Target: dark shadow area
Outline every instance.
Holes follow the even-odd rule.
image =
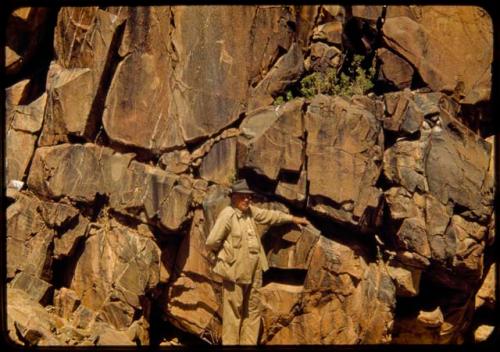
[[[51,283],[53,284],[54,288],[59,289],[63,287],[69,287],[71,283],[75,270],[80,258],[83,253],[85,249],[85,244],[87,237],[83,237],[79,239],[76,245],[73,253],[69,256],[54,260],[52,264],[52,268],[53,276]]]
[[[105,133],[102,124],[102,118],[105,106],[106,97],[110,87],[113,76],[114,77],[116,69],[121,60],[118,53],[122,40],[124,32],[126,21],[118,26],[112,38],[101,78],[89,114],[89,118],[86,126],[85,127],[85,133],[89,138],[91,140],[95,140],[98,132]]]
[[[491,102],[486,102],[482,101],[474,105],[465,104],[461,104],[461,108],[460,121],[463,123],[473,131],[478,134],[483,138],[486,138],[490,136],[495,134],[497,131],[494,118],[493,109]]]
[[[24,60],[21,68],[14,73],[9,75],[5,72],[3,85],[4,89],[24,79],[34,80],[28,86],[26,93],[19,104],[26,104],[32,101],[42,94],[45,90],[46,77],[50,63],[54,56],[53,42],[54,38],[54,31],[46,29],[56,28],[57,16],[60,8],[54,6],[50,8],[40,8],[40,11],[47,11],[45,15],[45,22],[41,27],[46,30],[40,30],[35,33],[36,39],[28,34],[30,30],[26,26],[23,21],[10,15],[6,28],[5,44],[18,52],[25,53],[32,53],[27,57],[23,56]],[[34,12],[33,17],[38,16]],[[25,35],[19,35],[18,31]]]
[[[277,178],[279,180],[287,183],[291,183],[295,184],[298,183],[300,176],[300,171],[298,172],[284,170],[280,170],[280,171]]]
[[[428,274],[423,273],[420,284],[420,290],[417,296],[413,297],[398,297],[396,303],[395,315],[396,319],[400,318],[417,316],[420,310],[427,311],[434,311],[439,305],[444,314],[447,309],[465,304],[470,294],[461,290],[456,290],[439,284],[430,278]]]
[[[103,143],[104,141],[108,142],[107,146],[113,149],[115,152],[123,154],[131,153],[135,154],[134,160],[145,163],[157,165],[160,157],[162,153],[155,154],[153,151],[141,147],[135,146],[122,144],[118,142],[110,140],[103,129],[101,132],[102,137],[100,137],[97,133],[96,138],[102,138]]]
[[[419,90],[423,91],[428,90],[430,93],[431,91],[423,80],[421,76],[416,69],[412,66],[414,69],[414,71],[413,80],[412,80],[410,89],[413,91],[414,90]]]
[[[244,168],[239,170],[238,177],[246,179],[248,183],[249,187],[257,193],[255,196],[258,200],[260,195],[264,196],[273,197],[275,193],[275,190],[277,186],[277,181],[270,180],[266,176],[259,174],[254,170],[249,168]]]
[[[263,286],[273,282],[289,285],[299,286],[303,285],[307,274],[307,270],[303,269],[287,269],[271,268],[263,274]]]

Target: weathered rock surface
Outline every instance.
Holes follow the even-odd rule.
[[[361,254],[350,248],[321,236],[314,249],[302,291],[291,290],[287,287],[264,287],[264,297],[272,300],[264,302],[264,307],[276,315],[269,324],[268,331],[265,341],[269,344],[323,344],[340,343],[344,344],[377,342],[381,343],[389,341],[395,298],[395,288],[386,272],[377,269],[380,264],[366,262]],[[309,329],[310,324],[317,324],[316,319],[320,319],[320,329]],[[276,306],[276,300],[279,296],[285,301]]]
[[[292,36],[286,29],[285,21],[278,18],[291,18],[286,8],[274,7],[267,8],[194,6],[169,8],[140,8],[128,10],[124,36],[118,53],[124,59],[119,63],[110,88],[103,117],[104,126],[110,138],[124,144],[147,148],[157,152],[182,145],[186,142],[213,135],[236,120],[242,112],[247,100],[248,82],[261,71],[267,71],[278,54],[278,45],[288,49]],[[240,18],[238,35],[230,34],[223,29],[231,26],[233,18]],[[123,126],[133,126],[138,121],[148,127],[139,131]],[[206,20],[207,26],[191,26],[186,23],[199,23]],[[159,49],[154,46],[158,41],[167,43]],[[248,55],[261,58],[253,61],[245,60]],[[248,62],[247,67],[236,66],[236,62]],[[277,32],[277,36],[269,36],[268,32]],[[257,27],[252,26],[255,21],[261,24]],[[198,52],[198,56],[192,56],[191,52]],[[246,40],[252,31],[251,40]],[[148,28],[147,32],[139,28]]]
[[[19,105],[11,107],[7,106],[8,117],[6,120],[7,124],[6,133],[7,156],[6,161],[6,184],[11,180],[21,180],[25,179],[28,166],[32,158],[37,138],[37,134],[42,127],[44,111],[46,103],[47,96],[44,94],[28,105]]]
[[[381,61],[381,65],[379,73],[381,79],[387,81],[399,89],[409,88],[412,82],[414,71],[411,65],[405,60],[399,56],[384,48],[377,50],[377,58]]]
[[[269,107],[248,117],[241,125],[242,134],[239,138],[238,168],[250,168],[272,180],[277,180],[281,172],[299,173],[303,165],[303,153],[304,145],[303,138],[304,130],[302,118],[302,107],[305,102],[301,99],[297,99],[277,108]]]
[[[259,342],[266,345],[315,344],[456,343],[494,341],[495,287],[495,160],[491,106],[492,20],[478,7],[353,5],[257,6],[174,6],[154,7],[83,7],[52,9],[20,8],[8,16],[6,52],[6,248],[7,319],[9,336],[18,345],[192,345],[221,343],[222,313],[221,279],[213,274],[204,242],[220,211],[230,203],[229,188],[234,179],[245,177],[256,193],[255,205],[309,218],[313,225],[257,226],[270,266],[260,291],[262,326]],[[316,94],[326,82],[337,91],[367,91],[366,95],[334,96]],[[338,80],[327,82],[312,72],[335,74]],[[352,66],[362,53],[361,67]]]
[[[485,198],[478,198],[476,194],[481,194],[489,167],[491,147],[487,142],[476,136],[436,104],[436,110],[430,109],[429,104],[422,108],[416,95],[414,99],[415,107],[422,111],[433,111],[429,120],[425,121],[427,129],[422,125],[420,139],[408,139],[402,138],[384,152],[384,176],[393,184],[400,185],[404,188],[387,190],[385,198],[388,205],[391,221],[400,223],[397,237],[408,228],[414,243],[421,241],[422,245],[431,247],[427,249],[415,247],[409,251],[442,262],[447,262],[463,274],[469,273],[478,279],[481,275],[482,257],[486,227],[483,219],[491,217],[491,205],[484,205]],[[409,250],[408,243],[403,240],[396,245],[403,250]],[[396,112],[402,99],[411,99],[409,94],[400,96]],[[434,123],[434,127],[429,130],[429,123]]]
[[[52,248],[51,244],[55,235],[55,231],[47,227],[37,210],[41,203],[37,198],[29,195],[20,194],[16,202],[7,208],[7,245],[8,249],[7,254],[7,278],[13,278],[20,271],[25,272],[48,282],[52,280]]]
[[[146,222],[159,220],[162,226],[170,230],[177,230],[187,218],[191,200],[191,187],[189,179],[184,178],[187,182],[182,182],[183,178],[160,169],[141,163],[132,160],[134,154],[126,154],[114,153],[112,149],[91,144],[79,145],[64,144],[52,147],[42,147],[37,149],[33,162],[35,172],[31,173],[28,180],[30,187],[42,195],[54,198],[67,197],[76,201],[94,203],[98,194],[108,196],[110,206],[115,210],[137,218],[141,221]]]
[[[48,312],[40,305],[35,302],[25,293],[21,290],[13,288],[7,289],[7,302],[8,312],[7,310],[8,323],[7,327],[10,339],[18,344],[37,345],[61,345],[65,342],[54,335],[53,331],[56,329],[57,324],[61,325],[61,319],[57,315],[53,315]]]
[[[295,43],[293,43],[286,54],[279,58],[275,65],[270,70],[267,74],[252,91],[252,97],[249,103],[248,109],[249,111],[272,104],[274,99],[273,96],[282,91],[288,86],[297,80],[304,71],[304,60],[301,48]]]
[[[173,99],[171,76],[174,50],[169,42],[173,15],[169,8],[137,7],[139,8],[124,8],[126,19],[123,37],[117,54],[123,59],[118,64],[107,94],[103,116],[103,126],[108,136],[113,140],[123,144],[136,146],[149,149],[156,153],[175,146],[184,145],[178,119],[174,118],[172,112]],[[165,42],[160,48],[155,48],[154,43]],[[146,128],[139,129],[133,127],[138,123]]]
[[[482,9],[475,7],[464,7],[458,6],[451,8],[443,6],[419,8],[418,20],[414,20],[408,17],[395,17],[387,19],[382,29],[384,41],[388,47],[400,54],[416,68],[424,81],[434,91],[452,92],[456,91],[464,102],[471,104],[490,99],[491,85],[491,65],[493,53],[492,49],[491,20]],[[426,59],[422,60],[423,55]]]
[[[491,265],[485,276],[483,283],[480,288],[476,295],[475,304],[476,308],[485,307],[489,309],[495,309],[496,303],[496,284],[497,286],[496,280],[497,280],[495,275],[496,271],[496,263]]]
[[[141,310],[141,298],[158,284],[160,276],[161,254],[153,236],[147,237],[114,221],[110,221],[94,233],[86,240],[85,248],[77,262],[69,288],[75,292],[81,303],[80,307],[90,310],[92,317],[98,321],[104,321],[119,330],[127,329],[135,319],[137,312]],[[97,257],[95,253],[101,253]]]
[[[65,318],[61,317],[53,307],[49,307],[45,308],[34,301],[22,291],[15,288],[8,288],[7,292],[8,304],[8,330],[9,338],[14,342],[20,345],[35,346],[59,346],[63,345],[74,346],[119,345],[136,345],[136,342],[139,338],[142,344],[146,344],[150,341],[137,335],[140,329],[144,330],[144,322],[139,321],[128,330],[122,332],[114,329],[109,325],[102,322],[98,322],[86,329],[75,326],[72,322]]]
[[[270,243],[267,245],[269,249],[268,256],[269,266],[273,268],[288,269],[308,269],[313,253],[313,248],[320,237],[320,233],[312,227],[298,227],[294,225],[284,226],[279,230],[273,231],[273,236],[268,236]]]
[[[330,97],[322,95],[318,95],[310,103],[305,118],[305,128],[307,132],[306,150],[307,160],[307,177],[309,184],[309,192],[308,207],[320,213],[328,215],[339,222],[353,225],[357,227],[370,226],[370,213],[378,208],[381,194],[381,190],[375,186],[380,174],[383,149],[383,135],[381,126],[375,117],[370,111],[355,105],[340,97]]]
[[[37,138],[37,136],[24,132],[11,129],[7,132],[6,143],[8,147],[7,151],[8,155],[6,162],[7,169],[6,176],[6,181],[15,180],[24,180],[28,166],[32,158]]]
[[[7,113],[11,109],[17,105],[21,104],[21,102],[25,100],[27,93],[30,81],[29,79],[25,79],[20,81],[5,89],[5,102],[8,119],[7,120],[7,125],[10,125],[11,119],[12,114]],[[7,56],[7,51],[6,54]]]
[[[234,137],[221,140],[214,144],[210,150],[202,160],[199,168],[200,176],[205,180],[228,186],[232,183],[232,179],[234,179],[237,172],[236,158],[237,148],[237,139]]]

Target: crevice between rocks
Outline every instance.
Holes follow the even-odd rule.
[[[31,79],[41,73],[42,77],[47,75],[43,71],[47,71],[51,61],[54,56],[53,40],[54,38],[54,30],[56,26],[58,14],[60,7],[53,7],[48,12],[46,26],[43,27],[46,31],[38,45],[38,48],[36,58],[31,58],[28,63],[24,64],[20,71],[13,75],[4,75],[5,80],[3,82],[4,89],[24,79]],[[40,95],[39,87],[30,82],[27,95],[20,104],[27,104],[36,99],[36,97]],[[9,12],[6,10],[4,23],[7,24],[7,16]],[[42,94],[45,89],[45,85],[44,84],[42,88]],[[8,38],[3,37],[6,39],[6,44]]]
[[[117,26],[113,35],[104,66],[99,84],[97,88],[94,100],[93,100],[89,114],[89,119],[85,128],[84,134],[90,136],[89,140],[96,140],[98,131],[106,136],[106,133],[102,125],[102,120],[107,94],[118,65],[122,61],[118,53],[123,37],[126,24],[126,20],[124,22]]]
[[[292,210],[291,213],[295,215],[306,216],[313,226],[319,230],[324,237],[353,248],[363,248],[363,257],[369,262],[375,262],[377,257],[375,236],[376,230],[369,234],[363,233],[352,226],[339,223],[325,215],[319,214],[307,208],[302,208],[274,194],[274,190],[278,182],[273,182],[262,175],[257,174],[254,170],[248,169],[241,169],[238,177],[243,177],[248,181],[250,188],[257,191],[255,198],[259,201],[284,203],[288,208]]]
[[[74,252],[71,256],[63,257],[61,259],[55,260],[52,265],[53,276],[52,283],[55,289],[59,289],[63,287],[70,288],[72,280],[75,273],[75,270],[81,256],[85,250],[85,246],[86,240],[89,236],[83,236],[76,244]]]

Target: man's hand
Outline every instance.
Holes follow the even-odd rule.
[[[303,226],[311,225],[311,223],[304,217],[298,217],[294,216],[292,220],[293,223],[299,225],[305,225]]]

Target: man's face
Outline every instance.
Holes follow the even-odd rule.
[[[250,194],[236,193],[232,195],[232,200],[234,208],[235,207],[243,212],[249,209],[250,204],[252,199],[252,195]]]

